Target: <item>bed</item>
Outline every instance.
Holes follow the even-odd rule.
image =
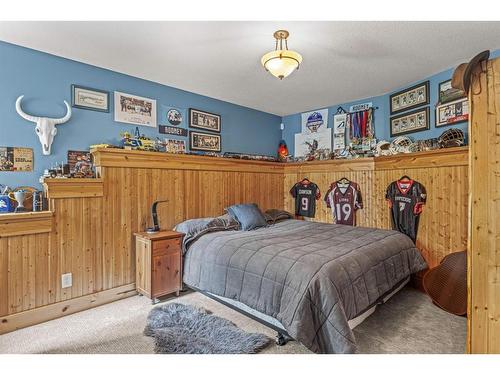
[[[426,263],[410,238],[396,231],[320,223],[289,219],[274,224],[267,227],[249,231],[232,230],[210,231],[202,234],[185,246],[183,279],[186,285],[247,313],[262,321],[277,327],[278,332],[296,339],[315,353],[356,353],[356,344],[352,328],[373,311],[375,305],[382,302],[403,286],[411,274],[426,268]]]

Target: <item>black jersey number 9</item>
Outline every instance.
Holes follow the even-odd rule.
[[[302,197],[301,202],[301,208],[302,210],[307,211],[308,209],[309,201],[308,197]]]

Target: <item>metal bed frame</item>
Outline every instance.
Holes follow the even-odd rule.
[[[268,327],[277,332],[277,335],[275,341],[277,346],[282,346],[291,341],[295,341],[288,333],[286,330],[271,323],[238,307],[228,303],[222,299],[217,297],[217,296],[195,287],[183,283],[185,287],[192,290],[200,293],[215,301],[240,313]],[[409,282],[410,278],[409,276],[408,278],[404,279],[399,282],[392,288],[381,296],[371,305],[361,312],[358,316],[360,316],[375,306],[384,304],[385,303],[384,299],[391,294],[402,287]]]
[[[254,315],[249,312],[230,304],[214,295],[202,290],[195,287],[183,284],[188,288],[204,295],[219,303],[236,311],[268,327],[277,332],[276,341],[275,339],[276,345],[281,346],[285,345],[288,341],[294,341],[294,339],[290,336],[286,330],[262,319],[259,317]]]

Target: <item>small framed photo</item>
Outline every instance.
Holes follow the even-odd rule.
[[[392,117],[391,116],[390,123],[391,124],[390,133],[391,137],[394,137],[410,133],[412,133],[430,129],[429,107],[424,107],[426,108],[416,110],[411,112]]]
[[[216,114],[211,113],[190,108],[189,111],[189,126],[194,128],[198,128],[210,131],[217,132],[221,133],[221,116]]]
[[[172,139],[166,138],[165,141],[165,152],[170,153],[182,154],[186,153],[186,141],[184,140]]]
[[[210,134],[192,131],[189,132],[190,138],[190,150],[195,151],[220,152],[221,152],[221,135]]]
[[[446,81],[439,83],[439,94],[438,92],[439,101],[438,99],[439,104],[443,104],[447,103],[466,97],[465,92],[459,89],[456,89],[451,86],[451,79]]]
[[[429,104],[430,100],[429,93],[429,81],[425,81],[409,88],[400,91],[391,95],[390,96],[390,113],[391,115],[419,107],[425,105]]]
[[[157,123],[156,100],[115,91],[114,94],[114,121],[150,127],[156,127]]]
[[[469,117],[468,98],[463,98],[452,102],[444,104],[441,104],[436,107],[436,121],[435,126],[440,127],[454,124],[459,122],[468,121]]]
[[[72,98],[72,107],[83,109],[104,112],[109,112],[110,106],[109,101],[110,93],[106,91],[72,84],[71,86]]]

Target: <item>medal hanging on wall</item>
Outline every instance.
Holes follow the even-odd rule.
[[[366,138],[373,138],[374,134],[373,127],[373,108],[368,108],[367,110],[363,110],[351,113],[349,114],[350,122],[350,138],[356,143],[361,141]]]

